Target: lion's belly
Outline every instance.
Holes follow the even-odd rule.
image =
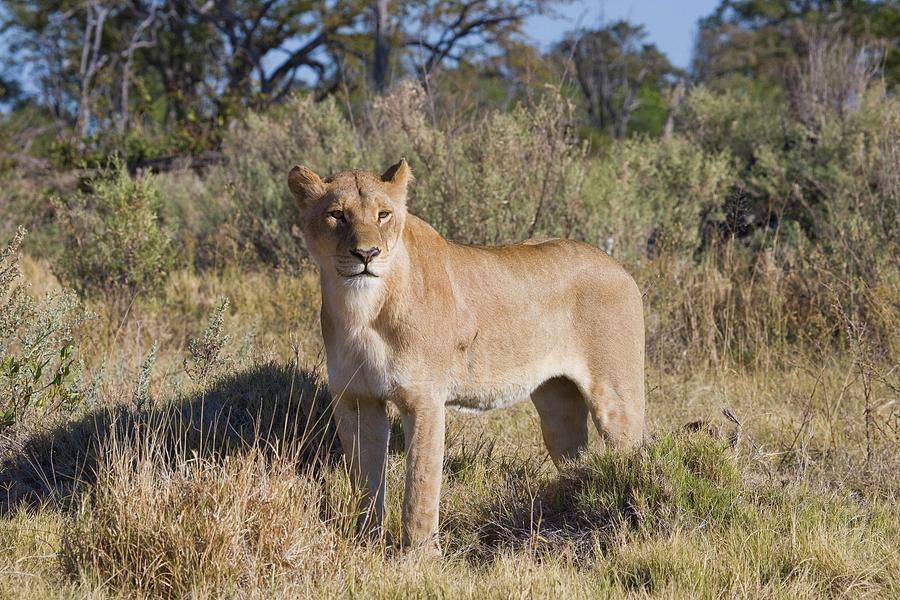
[[[469,384],[454,390],[447,404],[449,407],[478,412],[506,407],[519,402],[528,398],[534,388],[529,385],[523,385],[518,383],[492,384]]]
[[[555,353],[541,357],[537,357],[528,364],[500,370],[493,373],[480,373],[476,371],[457,383],[452,390],[447,405],[456,408],[473,411],[484,411],[507,407],[527,399],[536,388],[549,379],[562,376],[570,378],[578,384],[584,383],[587,370],[580,365],[580,361],[570,360]]]

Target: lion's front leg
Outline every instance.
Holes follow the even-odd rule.
[[[414,546],[425,545],[439,551],[439,545],[437,540],[439,504],[444,448],[445,413],[444,404],[430,399],[418,403],[409,398],[399,405],[406,445],[406,474],[402,521],[402,546]]]
[[[361,511],[358,524],[359,533],[364,536],[378,536],[383,533],[382,529],[386,488],[386,461],[390,426],[384,402],[372,399],[352,396],[344,394],[336,402],[334,412],[337,429],[347,464],[354,493],[361,493]]]

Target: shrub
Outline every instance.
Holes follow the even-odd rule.
[[[567,476],[561,489],[566,491],[558,496],[560,507],[571,511],[592,525],[610,523],[653,530],[666,530],[681,522],[724,527],[735,514],[737,500],[743,487],[739,471],[727,443],[704,432],[677,434],[664,434],[656,441],[631,453],[609,452],[592,455],[585,465]]]
[[[535,550],[550,550],[575,541],[578,551],[595,552],[598,540],[601,547],[617,546],[616,541],[632,535],[646,540],[680,529],[707,528],[725,530],[746,507],[743,503],[746,489],[736,455],[727,442],[704,431],[662,434],[653,442],[629,452],[608,451],[592,452],[559,474],[543,478],[531,468],[516,472],[508,467],[498,467],[508,487],[488,493],[489,503],[473,515],[469,504],[463,509],[468,515],[453,514],[463,537],[471,527],[481,550],[492,547],[514,547],[527,543]]]
[[[223,352],[231,337],[224,329],[224,320],[230,305],[228,298],[222,296],[210,314],[207,326],[201,337],[188,339],[188,350],[191,358],[185,360],[185,370],[194,381],[201,384],[208,382],[209,378],[223,371],[231,363],[231,358]]]
[[[713,154],[727,152],[734,157],[741,167],[747,167],[754,162],[755,153],[760,146],[779,147],[794,139],[794,126],[790,120],[786,120],[788,105],[780,95],[770,97],[746,92],[714,91],[701,86],[693,89],[687,94],[677,113],[676,123],[679,134]]]
[[[243,122],[232,128],[226,136],[223,145],[230,164],[249,162],[261,163],[267,172],[280,177],[279,183],[283,184],[286,179],[285,171],[299,162],[321,173],[330,173],[359,166],[362,159],[364,133],[357,131],[341,111],[333,96],[317,103],[311,94],[295,97],[265,113],[251,112]]]
[[[645,138],[626,140],[607,157],[592,166],[585,192],[586,211],[589,216],[589,241],[604,248],[621,260],[632,264],[648,256],[657,256],[663,252],[691,258],[700,247],[704,225],[720,217],[715,214],[736,182],[736,174],[728,152],[709,152],[681,137],[663,141]]]
[[[880,360],[898,353],[896,329],[900,321],[895,302],[900,276],[895,257],[900,250],[900,180],[896,166],[900,150],[900,105],[877,85],[865,88],[868,66],[853,63],[854,55],[844,44],[812,53],[793,92],[792,103],[696,89],[688,97],[679,114],[680,136],[709,155],[735,157],[729,186],[721,186],[705,203],[707,208],[694,213],[707,228],[701,247],[665,248],[638,274],[648,292],[651,358],[666,365],[683,353],[717,364],[733,362],[760,365],[787,348],[847,347],[847,320],[862,326],[882,352]],[[631,176],[641,170],[631,163],[606,181],[608,186],[628,189]],[[650,168],[643,179],[664,181],[662,189],[679,190],[679,181],[668,181],[664,170]],[[632,212],[647,209],[654,194],[640,193],[636,201],[624,203]],[[677,214],[682,205],[664,201],[658,210]],[[843,88],[831,90],[822,80],[842,81]],[[683,165],[676,168],[677,177],[692,171]],[[692,223],[690,213],[681,223]]]
[[[13,440],[4,430],[17,424],[33,427],[38,425],[42,417],[51,417],[71,411],[79,404],[81,397],[78,384],[80,368],[72,332],[81,320],[78,301],[73,293],[65,291],[50,294],[41,302],[35,302],[28,294],[27,288],[21,281],[21,272],[18,261],[18,250],[25,233],[21,228],[9,245],[0,250],[0,432],[4,440]],[[0,455],[8,449],[0,447]]]
[[[57,219],[64,244],[64,252],[59,261],[60,274],[65,282],[74,287],[83,295],[107,297],[123,307],[138,293],[153,294],[160,289],[173,265],[175,255],[171,230],[164,221],[162,213],[162,198],[153,175],[131,177],[121,162],[115,162],[109,170],[102,172],[87,182],[88,191],[80,191],[56,202]]]
[[[478,243],[501,243],[519,241],[532,236],[581,236],[581,192],[585,177],[586,149],[575,136],[574,106],[554,94],[530,106],[519,105],[508,113],[494,112],[466,127],[440,126],[430,113],[428,98],[417,84],[408,81],[400,84],[388,95],[376,101],[373,107],[370,139],[386,165],[400,155],[408,158],[417,182],[413,189],[410,210],[428,221],[442,233],[455,240]]]
[[[215,196],[225,196],[233,208],[222,224],[227,228],[236,248],[268,263],[295,269],[305,254],[305,248],[296,229],[297,209],[286,183],[287,173],[294,164],[302,163],[321,173],[328,173],[355,167],[360,163],[362,145],[349,121],[342,115],[333,98],[317,103],[309,96],[297,96],[268,113],[250,113],[245,120],[228,131],[223,144],[228,163],[210,171],[208,184]]]

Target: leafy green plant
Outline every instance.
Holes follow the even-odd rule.
[[[410,201],[410,211],[427,220],[443,234],[457,241],[492,244],[518,241],[531,237],[551,236],[584,237],[582,192],[586,173],[587,147],[575,137],[575,107],[557,94],[550,94],[533,103],[518,105],[508,112],[495,111],[470,122],[454,124],[441,123],[433,114],[432,101],[418,84],[405,80],[388,95],[374,101],[366,140],[373,156],[380,156],[384,165],[406,155],[416,178]]]
[[[719,207],[736,181],[735,173],[728,152],[710,152],[682,138],[677,137],[669,140],[634,138],[621,143],[608,157],[593,164],[585,188],[588,240],[602,247],[621,260],[632,263],[643,257],[660,255],[661,245],[681,256],[691,257],[701,244],[703,227],[709,215]]]
[[[21,280],[22,276],[18,258],[18,250],[26,233],[21,228],[11,242],[0,251],[0,431],[39,415],[70,411],[80,404],[79,378],[80,368],[72,332],[81,319],[78,300],[73,293],[66,291],[49,294],[40,304],[30,296]]]
[[[305,246],[296,231],[297,209],[286,184],[286,173],[292,165],[301,162],[323,174],[360,166],[362,145],[351,124],[342,114],[333,97],[317,104],[311,96],[298,96],[266,113],[251,112],[228,132],[222,145],[228,163],[211,170],[207,181],[215,196],[230,202],[228,214],[218,216],[219,223],[215,230],[225,230],[241,253],[277,266],[295,270],[305,254]]]
[[[150,382],[153,368],[155,364],[158,344],[155,340],[149,351],[142,361],[136,385],[132,395],[132,404],[137,411],[145,410],[151,403],[150,390]]]
[[[65,198],[56,200],[57,219],[65,250],[59,261],[60,273],[65,282],[73,286],[83,295],[107,297],[124,307],[139,293],[153,294],[161,287],[173,265],[175,256],[171,229],[165,222],[162,212],[162,198],[154,177],[148,174],[133,178],[121,162],[113,160],[113,165],[87,182],[88,191],[79,191]]]
[[[651,444],[631,453],[610,452],[592,455],[583,467],[565,477],[563,488],[569,493],[558,496],[575,512],[588,521],[594,523],[629,524],[634,527],[651,528],[669,527],[676,522],[685,520],[721,526],[735,515],[735,504],[743,486],[738,468],[727,443],[703,433],[665,434]]]
[[[188,343],[190,358],[185,360],[185,368],[188,374],[195,382],[204,383],[211,377],[223,371],[231,362],[231,357],[223,352],[231,337],[224,329],[224,320],[230,306],[230,301],[223,297],[217,303],[210,314],[207,326],[200,338],[191,338]]]

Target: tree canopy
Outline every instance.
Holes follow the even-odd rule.
[[[460,98],[476,97],[506,106],[549,83],[579,103],[585,127],[599,135],[621,138],[636,133],[664,134],[683,90],[692,85],[733,88],[744,84],[776,92],[786,85],[823,36],[852,38],[865,54],[856,61],[878,70],[888,87],[900,85],[900,5],[890,0],[725,0],[701,22],[690,71],[675,68],[639,25],[619,20],[569,33],[548,52],[540,52],[521,32],[524,21],[534,15],[551,11],[568,0],[0,0],[0,38],[8,50],[0,67],[0,99],[7,130],[19,115],[28,115],[14,139],[29,138],[21,146],[62,149],[74,157],[87,147],[115,148],[137,156],[169,151],[184,152],[217,147],[223,127],[249,109],[262,110],[299,91],[321,99],[338,93],[348,107],[365,95],[385,92],[395,81],[415,77],[430,89],[449,89]],[[34,135],[44,135],[46,143],[32,145]]]
[[[796,60],[807,53],[810,39],[825,30],[835,34],[849,36],[866,44],[871,51],[878,52],[882,61],[886,83],[892,87],[900,83],[900,4],[893,0],[723,0],[714,12],[701,20],[693,62],[694,77],[700,82],[711,83],[736,74],[746,78],[780,82]]]

